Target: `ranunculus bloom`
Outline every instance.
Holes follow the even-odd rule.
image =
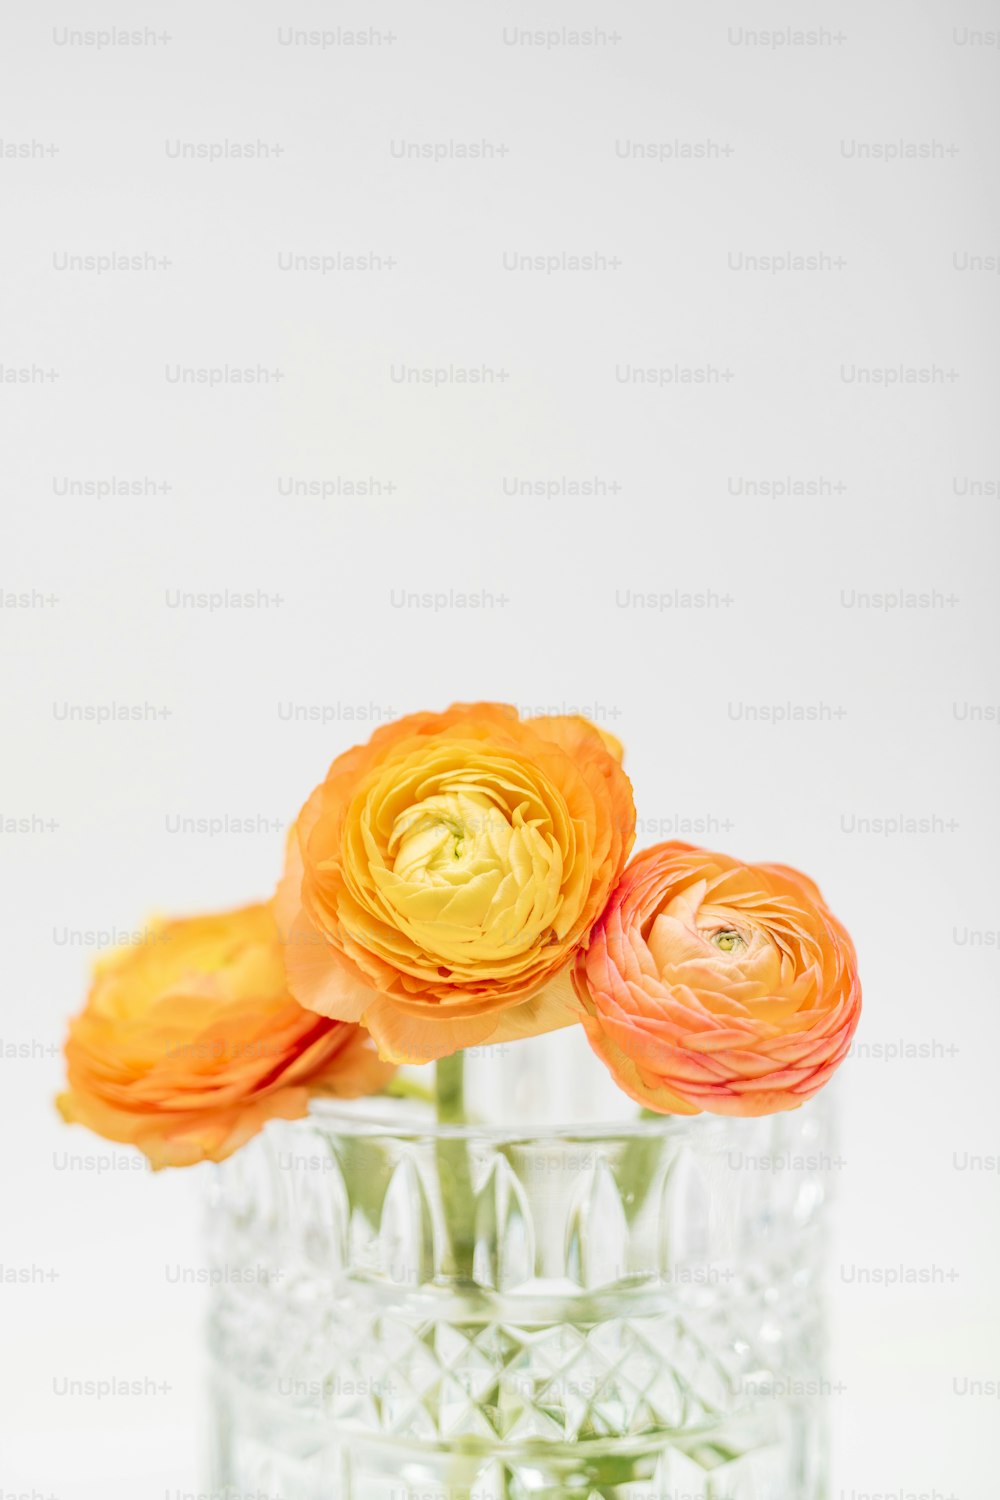
[[[574,1020],[567,966],[604,906],[632,845],[635,817],[630,784],[619,764],[620,745],[581,717],[544,717],[522,720],[506,705],[476,704],[409,716],[378,730],[368,743],[340,755],[298,816],[277,901],[290,988],[301,1002],[322,1014],[365,1024],[383,1055],[395,1061],[425,1062],[473,1045],[539,1033]]]
[[[726,856],[672,841],[642,852],[628,866],[573,973],[588,1038],[622,1088],[647,1108],[664,1113],[711,1112],[749,1117],[795,1108],[824,1085],[847,1053],[859,1016],[861,996],[853,944],[809,878],[783,865],[746,865]]]
[[[120,949],[99,960],[84,1012],[71,1022],[67,1044],[68,1090],[56,1101],[65,1121],[83,1124],[108,1139],[136,1145],[156,1167],[224,1159],[273,1117],[292,1119],[305,1113],[310,1093],[321,1092],[350,1097],[378,1090],[393,1071],[376,1056],[370,1037],[360,1028],[327,1020],[301,1007],[287,992],[279,935],[270,903],[222,914],[151,924],[143,944]]]

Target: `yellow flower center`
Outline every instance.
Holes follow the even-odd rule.
[[[453,884],[468,877],[475,868],[505,861],[512,832],[511,826],[502,812],[483,795],[451,792],[426,798],[397,816],[393,825],[388,847],[394,873],[404,880],[431,885]]]
[[[546,819],[526,816],[527,806],[510,806],[481,788],[466,786],[459,789],[441,789],[395,812],[386,848],[386,869],[378,881],[383,897],[391,907],[401,928],[425,951],[441,959],[448,969],[460,969],[465,963],[498,960],[529,950],[545,939],[555,922],[562,901],[563,855]]]

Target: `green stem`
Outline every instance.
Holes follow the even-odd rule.
[[[466,1142],[460,1138],[442,1138],[437,1141],[437,1161],[448,1248],[446,1268],[451,1275],[461,1280],[472,1280],[475,1234],[473,1188],[471,1166]],[[445,1125],[461,1125],[466,1124],[464,1102],[464,1056],[459,1052],[449,1057],[440,1059],[436,1063],[436,1102],[438,1123]]]
[[[656,1136],[637,1136],[627,1144],[621,1158],[619,1174],[626,1216],[630,1224],[638,1217],[645,1203],[662,1150],[662,1141]],[[643,1108],[639,1112],[639,1121],[662,1121],[663,1115]]]
[[[396,1075],[388,1082],[383,1091],[387,1097],[404,1099],[408,1098],[431,1104],[435,1102],[435,1094],[424,1085],[415,1081],[405,1080]]]
[[[436,1102],[438,1122],[444,1124],[465,1124],[464,1093],[464,1057],[460,1051],[450,1056],[439,1059],[436,1064]]]

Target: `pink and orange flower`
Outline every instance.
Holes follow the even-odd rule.
[[[751,865],[681,843],[664,843],[638,854],[625,872],[573,973],[588,1039],[622,1088],[647,1108],[664,1113],[758,1115],[796,1108],[823,1087],[846,1055],[859,1018],[861,997],[854,946],[811,880],[791,868],[775,864]]]

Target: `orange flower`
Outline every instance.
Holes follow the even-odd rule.
[[[287,944],[286,965],[291,990],[304,1005],[340,1020],[361,1022],[373,1033],[381,1054],[395,1061],[425,1062],[464,1048],[534,1034],[575,1020],[566,968],[603,908],[632,845],[635,817],[630,784],[620,767],[620,745],[580,717],[520,719],[507,705],[474,704],[410,716],[378,730],[367,744],[340,756],[303,808],[292,836],[277,906]]]
[[[664,843],[639,854],[626,871],[574,972],[574,980],[590,1042],[623,1089],[644,1106],[662,1113],[760,1115],[795,1108],[823,1087],[846,1054],[859,1018],[861,996],[852,942],[809,878],[783,865],[754,866],[681,843]]]
[[[311,1091],[353,1096],[380,1089],[392,1070],[378,1060],[367,1034],[358,1028],[323,1019],[297,1005],[286,990],[279,936],[270,903],[222,914],[150,925],[143,945],[120,949],[99,960],[84,1012],[71,1023],[66,1049],[69,1088],[56,1102],[65,1120],[85,1125],[108,1139],[137,1145],[156,1167],[224,1159],[273,1117],[289,1119],[304,1115]]]

